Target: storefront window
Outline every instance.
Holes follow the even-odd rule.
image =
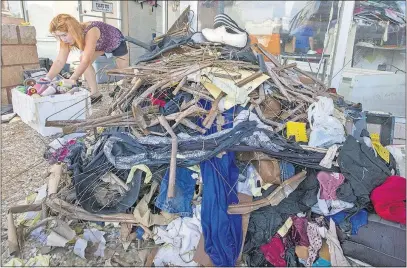
[[[334,27],[337,19],[337,1],[238,1],[201,1],[198,7],[198,26],[199,30],[213,26],[214,17],[222,10],[234,20],[254,38],[264,45],[273,46],[274,50],[272,52],[276,55],[288,53],[305,54],[312,50],[322,55],[326,31]],[[332,12],[332,17],[330,20],[331,10]]]
[[[371,70],[388,71],[401,74],[405,73],[405,60],[406,56],[405,52],[406,42],[406,24],[405,1],[356,1],[355,5],[354,14],[353,36],[354,40],[352,63],[352,67]]]
[[[283,61],[292,60],[305,62],[304,66],[307,70],[315,73],[319,67],[319,63],[323,54],[325,59],[330,56],[334,39],[334,29],[337,21],[338,9],[338,1],[200,1],[198,5],[198,30],[205,28],[213,28],[214,17],[218,14],[223,12],[232,18],[238,25],[249,33],[250,37],[251,43],[261,43],[269,52],[278,57]]]

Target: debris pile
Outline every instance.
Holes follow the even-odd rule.
[[[37,197],[33,203],[11,208],[9,212],[9,246],[11,252],[19,252],[23,239],[17,237],[33,232],[46,232],[46,244],[58,248],[74,242],[74,253],[83,258],[88,242],[97,246],[94,255],[108,258],[113,262],[113,256],[105,256],[105,232],[92,228],[77,232],[70,227],[81,221],[120,223],[120,238],[126,250],[133,240],[144,244],[153,243],[156,247],[142,264],[161,266],[233,266],[237,265],[260,266],[349,266],[358,260],[369,263],[369,259],[342,249],[341,243],[352,240],[360,228],[368,223],[368,212],[376,212],[384,218],[405,224],[405,211],[400,206],[400,200],[381,200],[380,192],[400,184],[399,180],[390,177],[398,172],[397,165],[405,166],[364,129],[356,135],[357,115],[362,111],[361,106],[345,102],[340,96],[329,92],[323,82],[298,68],[295,64],[283,65],[260,45],[251,46],[248,38],[244,48],[231,47],[234,32],[226,31],[229,36],[221,44],[207,41],[201,34],[173,30],[151,44],[152,49],[140,58],[137,64],[122,70],[111,70],[108,74],[124,76],[121,86],[105,116],[93,119],[48,121],[47,126],[62,127],[64,135],[72,135],[56,144],[46,156],[54,163],[46,193]],[[35,213],[27,220],[38,219],[30,228],[16,230],[12,215],[24,212]],[[218,27],[241,29],[224,14],[226,22],[216,21]],[[370,194],[374,190],[374,211],[370,205]],[[181,29],[189,29],[187,21],[180,21]],[[77,137],[78,132],[88,132],[87,137]],[[395,210],[383,206],[396,206]]]

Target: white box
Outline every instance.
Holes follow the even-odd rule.
[[[12,89],[12,103],[14,112],[18,114],[23,122],[27,124],[43,136],[50,136],[55,134],[62,133],[62,128],[52,127],[45,127],[45,123],[48,117],[48,121],[62,120],[85,119],[92,114],[91,107],[91,102],[89,97],[89,93],[87,90],[83,89],[73,94],[62,94],[54,95],[38,98],[34,98],[21,92],[16,89]]]
[[[342,96],[347,100],[357,103],[361,103],[363,110],[374,112],[383,112],[390,113],[395,116],[402,117],[406,117],[405,104],[405,96],[406,92],[405,88],[406,82],[405,74],[399,73],[396,74],[391,72],[361,69],[357,68],[347,68],[343,70],[342,81],[338,89],[338,94]]]

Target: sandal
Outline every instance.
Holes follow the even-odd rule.
[[[102,98],[103,97],[101,93],[100,95],[96,96],[90,96],[91,100],[91,104],[94,104],[100,101]]]

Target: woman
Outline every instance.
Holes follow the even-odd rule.
[[[75,18],[67,14],[60,14],[51,21],[49,30],[60,42],[60,50],[56,59],[53,63],[45,79],[50,81],[57,76],[65,65],[71,49],[78,49],[81,51],[80,64],[75,70],[70,79],[65,79],[64,83],[72,85],[77,84],[77,81],[83,73],[91,92],[91,97],[92,103],[100,100],[102,95],[98,92],[96,78],[96,74],[92,64],[99,56],[105,55],[105,53],[112,53],[116,58],[116,63],[118,68],[123,68],[128,67],[127,57],[128,53],[127,46],[125,42],[124,37],[120,30],[108,24],[97,21],[82,23],[78,22]]]

